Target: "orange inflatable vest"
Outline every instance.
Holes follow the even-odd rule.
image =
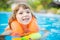
[[[14,36],[19,35],[20,36],[24,36],[29,34],[34,33],[39,31],[38,26],[36,22],[36,19],[33,17],[31,21],[27,26],[25,29],[29,29],[27,31],[29,32],[25,32],[24,28],[22,27],[22,23],[21,25],[17,20],[14,20],[11,24],[11,29],[12,27],[11,31],[12,29],[12,34],[10,35]]]

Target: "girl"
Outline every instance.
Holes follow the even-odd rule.
[[[37,32],[39,32],[39,29],[37,24],[36,21],[35,17],[34,17],[30,8],[30,7],[25,4],[16,4],[18,5],[14,8],[13,13],[9,20],[9,25],[7,29],[6,27],[6,31],[10,34],[8,35],[15,36],[20,36],[20,37],[29,35],[33,33],[37,33],[38,34]],[[39,38],[41,36],[40,34]]]

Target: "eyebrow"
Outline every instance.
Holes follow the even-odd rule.
[[[24,9],[27,10],[31,10],[29,9]]]
[[[22,11],[17,12],[20,13],[21,13],[25,11],[32,11],[29,9],[25,9]]]
[[[26,9],[24,10],[28,11],[30,11],[32,10]]]

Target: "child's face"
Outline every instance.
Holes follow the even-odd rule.
[[[28,9],[24,9],[21,7],[20,7],[16,15],[16,19],[17,19],[19,23],[26,25],[29,24],[32,18],[32,15],[30,10]]]

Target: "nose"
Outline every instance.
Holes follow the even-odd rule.
[[[25,12],[24,11],[24,16],[28,16],[29,15]]]

